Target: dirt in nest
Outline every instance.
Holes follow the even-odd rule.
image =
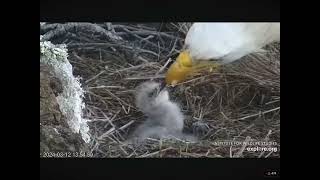
[[[88,147],[82,139],[80,135],[72,132],[67,123],[66,118],[61,112],[58,104],[56,98],[57,95],[62,92],[62,87],[60,81],[52,75],[49,70],[45,65],[41,64],[40,67],[40,156],[50,152],[88,152]]]

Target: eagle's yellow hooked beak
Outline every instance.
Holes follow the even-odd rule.
[[[195,75],[199,72],[207,69],[211,71],[219,66],[218,64],[209,61],[199,60],[195,62],[196,61],[193,61],[190,55],[187,51],[182,51],[179,55],[176,60],[169,68],[166,74],[165,79],[167,85],[173,85],[173,86]]]
[[[174,85],[188,78],[186,77],[191,74],[192,68],[192,60],[188,52],[184,51],[185,52],[181,52],[174,63],[170,66],[166,74],[165,79],[167,85]]]

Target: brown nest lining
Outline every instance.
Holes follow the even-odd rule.
[[[174,59],[182,48],[184,38],[190,23],[165,23],[133,24],[119,23],[89,24],[74,23],[70,24],[47,24],[42,27],[44,33],[58,31],[62,27],[67,30],[56,36],[50,34],[51,40],[56,43],[67,43],[69,51],[69,59],[74,68],[74,73],[81,76],[83,87],[86,92],[85,98],[86,108],[86,118],[91,119],[90,126],[94,140],[90,146],[95,157],[280,157],[280,43],[275,43],[266,47],[267,52],[248,56],[239,61],[222,68],[219,72],[202,74],[170,90],[171,99],[180,105],[186,118],[185,122],[186,130],[197,134],[202,140],[197,143],[188,143],[178,140],[164,140],[160,141],[151,139],[141,145],[128,145],[124,143],[128,134],[140,123],[145,119],[144,115],[135,108],[133,92],[137,85],[148,80],[162,81],[166,67],[171,58]],[[251,140],[277,143],[267,147],[277,147],[277,152],[246,151],[247,146],[242,144],[234,145],[218,145],[214,143],[225,141],[237,141],[242,142]],[[114,40],[104,33],[85,26],[97,26],[123,39]]]

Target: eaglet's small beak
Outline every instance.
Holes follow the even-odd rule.
[[[201,60],[193,61],[190,55],[187,51],[182,51],[179,55],[176,60],[169,68],[167,72],[165,77],[165,81],[167,85],[174,86],[177,84],[186,80],[200,72],[204,70],[209,70],[211,71],[219,66],[219,64],[208,61]]]

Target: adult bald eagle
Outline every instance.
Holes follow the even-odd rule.
[[[223,64],[230,63],[239,59],[244,56],[258,51],[266,45],[280,40],[280,23],[194,23],[189,30],[186,36],[184,49],[173,64],[169,68],[166,74],[166,85],[174,85],[187,79],[189,75],[194,73],[205,67],[217,67]]]

